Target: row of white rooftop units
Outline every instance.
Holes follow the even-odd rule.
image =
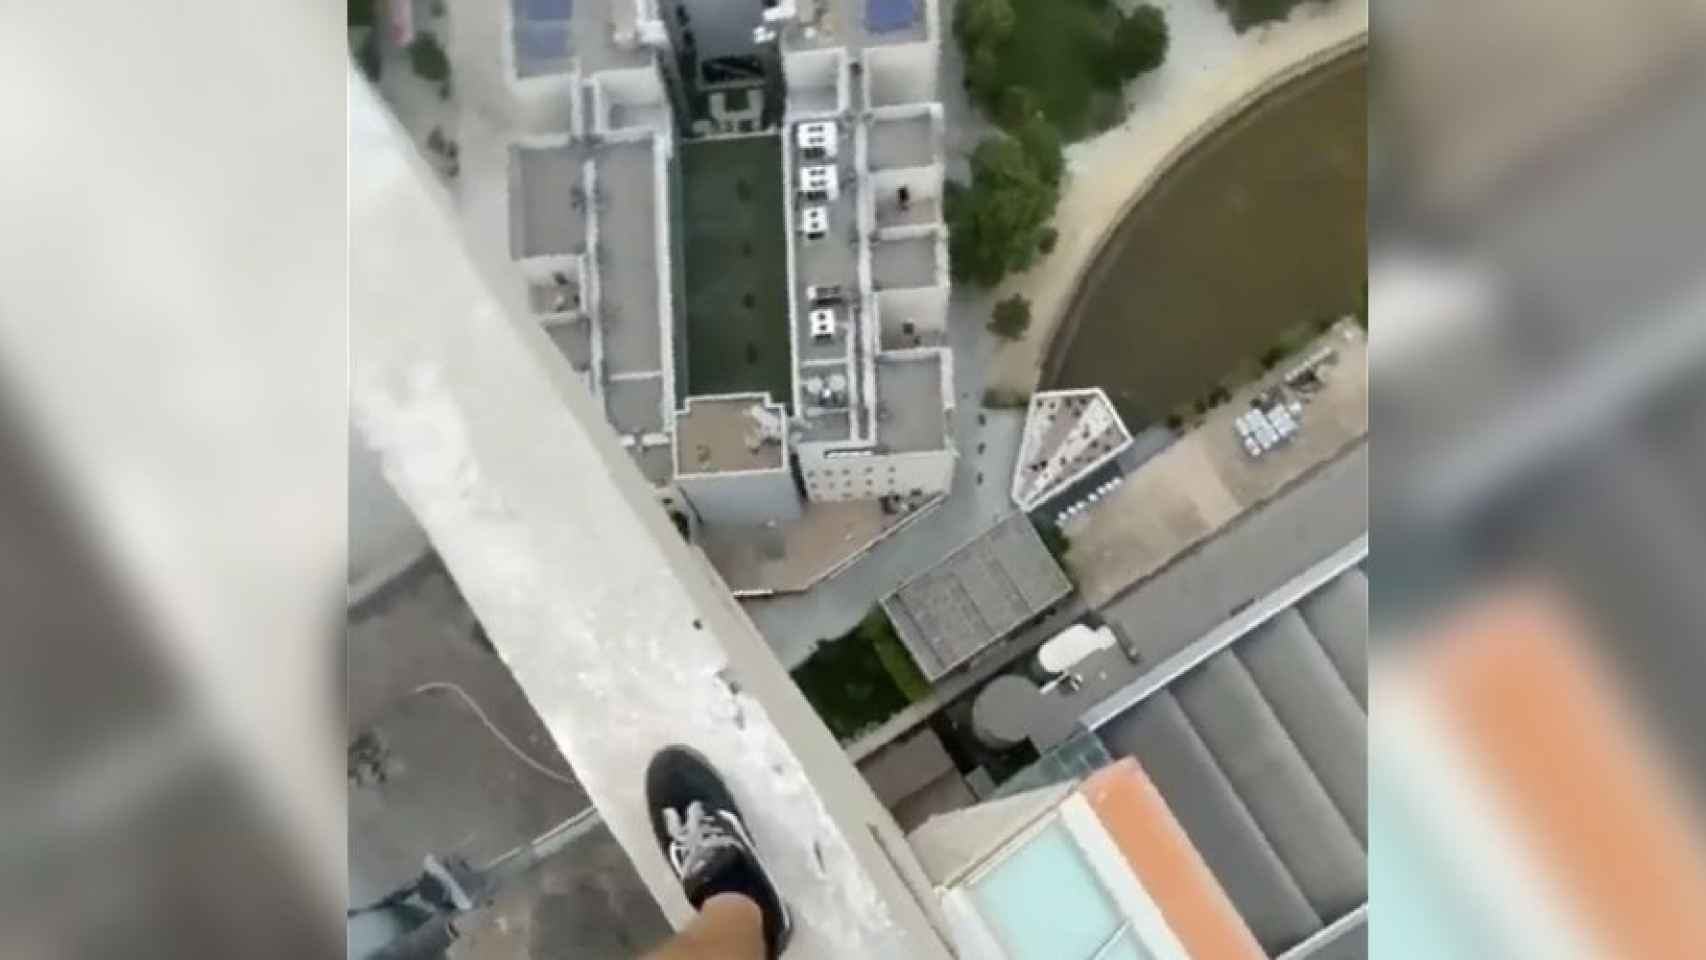
[[[1234,422],[1234,427],[1247,454],[1252,458],[1259,458],[1275,447],[1287,442],[1299,431],[1300,425],[1297,416],[1301,411],[1301,403],[1292,399],[1289,403],[1280,403],[1266,409],[1257,407],[1239,415]]]

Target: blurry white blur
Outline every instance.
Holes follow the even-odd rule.
[[[333,4],[7,4],[0,14],[0,87],[6,120],[0,171],[0,604],[7,616],[0,697],[0,957],[305,957],[335,954],[341,937],[343,815],[337,763],[342,690],[334,631],[342,610],[345,482],[344,239],[344,36]]]
[[[1706,856],[1701,856],[1701,798],[1706,795],[1706,712],[1697,693],[1706,664],[1706,252],[1706,8],[1691,0],[1606,4],[1577,1],[1494,3],[1385,4],[1376,15],[1370,195],[1374,489],[1371,619],[1378,650],[1371,734],[1373,944],[1378,957],[1706,956]]]

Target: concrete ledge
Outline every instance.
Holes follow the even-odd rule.
[[[643,794],[643,770],[650,755],[668,743],[690,743],[725,773],[796,912],[795,957],[902,956],[946,960],[945,923],[926,879],[895,826],[766,645],[699,556],[680,540],[585,388],[562,374],[567,366],[529,319],[516,291],[493,291],[487,280],[504,267],[465,249],[432,174],[364,83],[350,85],[350,234],[351,398],[357,428],[369,442],[588,794],[673,924],[694,916],[656,845]]]

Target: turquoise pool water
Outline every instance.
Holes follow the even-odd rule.
[[[1371,767],[1371,781],[1368,870],[1370,904],[1378,904],[1378,924],[1371,905],[1369,928],[1369,955],[1392,960],[1450,960],[1488,956],[1483,947],[1491,940],[1474,926],[1481,914],[1472,903],[1463,903],[1463,886],[1446,872],[1430,850],[1441,838],[1424,836],[1411,810],[1417,796],[1394,779],[1393,772],[1377,763]]]
[[[980,912],[1014,960],[1140,960],[1148,960],[1148,955],[1128,938],[1098,956],[1097,952],[1125,921],[1065,828],[1057,823],[1050,825],[972,886],[972,893]]]

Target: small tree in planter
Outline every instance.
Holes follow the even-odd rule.
[[[1016,294],[997,303],[993,310],[991,320],[987,327],[996,335],[1009,340],[1016,340],[1022,337],[1028,329],[1031,319],[1031,311],[1029,301],[1021,295]]]

